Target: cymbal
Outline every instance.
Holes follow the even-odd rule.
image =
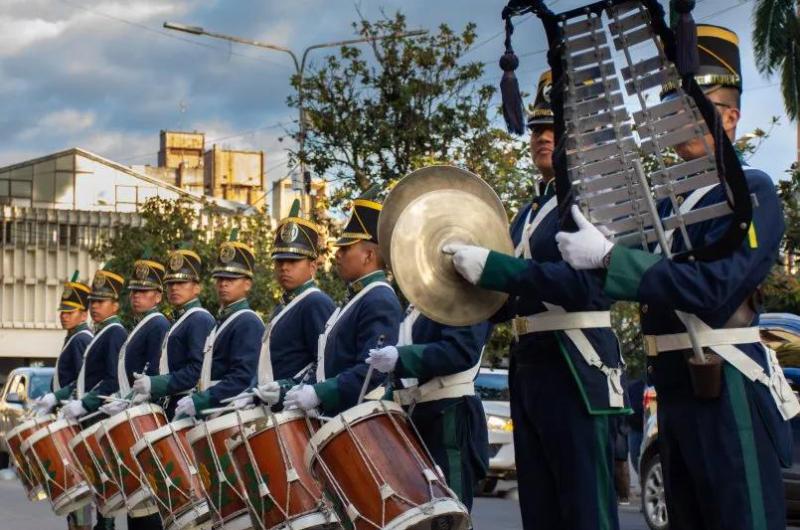
[[[482,198],[500,218],[506,219],[507,215],[501,201],[492,188],[480,177],[466,170],[451,165],[432,165],[411,172],[398,182],[383,203],[378,225],[378,239],[381,253],[388,269],[392,267],[391,242],[397,220],[405,208],[415,199],[428,192],[442,189],[453,190],[457,189]]]
[[[494,201],[488,202],[485,196],[473,193],[473,187],[456,185],[463,182],[465,178],[459,177],[453,180],[451,188],[432,190],[418,196],[406,205],[397,218],[391,238],[391,254],[394,258],[392,268],[394,276],[404,295],[424,314],[436,322],[456,326],[471,325],[485,320],[498,311],[509,297],[506,293],[485,290],[470,284],[457,273],[452,263],[452,256],[443,253],[442,248],[449,243],[461,243],[481,246],[508,254],[513,254],[513,247],[508,231],[508,224],[505,212],[499,215],[496,206],[500,199],[492,192]],[[479,178],[467,173],[469,180]]]

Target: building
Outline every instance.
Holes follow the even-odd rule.
[[[250,151],[225,149],[215,144],[210,149],[206,150],[204,133],[161,130],[160,135],[160,148],[158,154],[158,166],[142,166],[134,167],[137,171],[192,193],[245,204],[252,206],[260,206],[264,204],[266,187],[265,158],[263,151]]]
[[[100,265],[89,253],[102,239],[121,229],[142,222],[137,213],[142,204],[150,197],[173,199],[182,197],[201,205],[202,197],[79,148],[74,148],[46,156],[0,168],[0,376],[11,368],[38,359],[52,359],[60,349],[64,334],[60,327],[56,311],[64,282],[78,269],[84,282],[89,280]]]

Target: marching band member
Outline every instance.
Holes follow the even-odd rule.
[[[670,527],[679,528],[783,529],[786,525],[781,465],[789,466],[792,456],[792,435],[788,421],[800,409],[773,352],[761,344],[758,326],[757,288],[776,263],[784,229],[782,210],[772,179],[764,172],[745,166],[744,171],[750,192],[756,196],[749,232],[735,253],[714,261],[674,261],[657,254],[613,244],[574,208],[573,213],[579,229],[575,234],[559,233],[557,237],[563,257],[577,269],[603,269],[604,291],[615,299],[639,301],[647,354],[648,374],[658,393],[659,444]],[[726,136],[733,142],[740,116],[741,78],[738,38],[731,30],[715,26],[697,25],[700,66],[695,78],[717,110]],[[698,398],[694,393],[687,360],[693,355],[686,326],[694,326],[701,347],[723,358],[721,390],[718,398]],[[725,201],[726,188],[716,183],[680,198],[679,208],[682,213]],[[701,247],[725,231],[730,218],[717,218],[686,227],[693,247]],[[714,138],[709,134],[675,148],[684,161],[706,156],[703,141],[714,147]],[[688,250],[682,238],[673,238],[670,249],[676,253]],[[673,206],[661,204],[661,215],[670,215]]]
[[[74,392],[78,398],[70,401],[61,410],[66,418],[76,419],[101,407],[102,401],[99,395],[110,395],[118,390],[118,381],[116,375],[118,354],[127,337],[127,333],[117,314],[119,310],[119,296],[124,284],[124,278],[110,271],[98,270],[95,274],[88,297],[90,315],[94,323],[94,336],[84,351],[82,364],[77,380],[72,384],[62,388],[55,394],[58,401],[68,399]],[[110,530],[114,528],[114,518],[103,518],[98,510],[95,530]]]
[[[38,399],[33,406],[39,414],[45,414],[51,411],[61,399],[68,399],[76,381],[82,365],[84,352],[94,336],[87,325],[88,311],[88,298],[91,288],[87,285],[77,281],[78,270],[74,273],[72,280],[65,284],[58,311],[62,328],[68,332],[56,362],[52,384],[53,391]],[[66,392],[58,392],[63,388]]]
[[[174,321],[161,344],[158,368],[159,375],[135,374],[132,389],[137,395],[134,401],[170,398],[166,410],[168,418],[173,418],[178,396],[184,395],[197,385],[200,376],[205,342],[215,325],[215,318],[202,306],[198,297],[202,289],[200,282],[202,263],[198,253],[188,249],[179,249],[171,252],[167,264],[167,271],[164,276],[168,300],[173,308]]]
[[[283,291],[280,303],[275,308],[264,336],[258,367],[257,380],[253,381],[258,396],[265,402],[272,403],[294,385],[301,382],[307,374],[313,374],[312,369],[317,357],[317,341],[336,306],[331,298],[317,287],[314,278],[317,268],[320,235],[318,225],[299,217],[300,200],[295,200],[288,218],[281,220],[277,228],[272,253],[274,273]]]
[[[66,404],[62,410],[67,418],[74,419],[96,410],[101,406],[102,402],[98,395],[111,395],[118,390],[117,368],[118,354],[128,335],[117,314],[119,310],[119,294],[124,284],[124,278],[110,271],[98,270],[95,275],[89,296],[90,314],[95,325],[95,335],[85,351],[81,370],[75,384],[61,389],[56,395],[61,400],[76,390],[77,398]]]
[[[357,404],[358,399],[368,368],[365,362],[370,350],[385,343],[394,345],[397,341],[399,325],[402,319],[402,310],[393,289],[387,281],[377,242],[377,223],[381,207],[368,193],[354,201],[349,221],[337,242],[336,263],[338,276],[349,285],[347,303],[332,314],[319,338],[315,385],[301,384],[292,388],[285,396],[285,407],[308,410],[319,407],[328,415],[337,414]],[[380,377],[373,377],[369,389],[380,385]]]
[[[93,336],[87,324],[88,295],[92,291],[89,286],[77,281],[79,271],[75,271],[71,281],[65,284],[58,310],[61,325],[67,332],[61,351],[57,359],[52,382],[53,392],[49,393],[35,401],[33,407],[40,414],[45,414],[51,411],[60,400],[55,396],[61,388],[73,388],[81,368],[84,351],[91,341]],[[87,530],[91,529],[92,505],[87,505],[67,515],[68,530]],[[69,396],[65,394],[64,399]]]
[[[227,241],[221,245],[216,266],[212,273],[220,306],[216,326],[206,340],[199,384],[199,391],[179,399],[174,416],[196,416],[205,409],[218,406],[221,400],[235,396],[247,388],[256,370],[264,329],[263,321],[249,306],[247,296],[252,287],[255,256],[252,248],[238,241]]]
[[[407,407],[418,432],[437,464],[443,471],[448,484],[468,508],[472,507],[474,484],[484,477],[489,464],[487,425],[481,401],[475,394],[474,380],[480,367],[483,349],[491,331],[490,325],[485,322],[470,326],[455,327],[440,324],[424,316],[414,306],[410,306],[400,327],[398,345],[371,350],[366,362],[382,373],[394,373],[395,381],[392,398],[398,403]]]
[[[141,259],[134,262],[134,276],[127,282],[132,310],[135,315],[136,324],[129,334],[118,355],[116,370],[119,387],[119,396],[124,397],[131,393],[131,385],[136,374],[147,373],[158,373],[158,356],[163,339],[169,327],[169,320],[159,311],[163,290],[164,265],[149,259]],[[139,517],[127,516],[128,530],[154,530],[163,528],[159,513]],[[124,401],[113,401],[99,408],[111,417],[130,405]]]
[[[602,290],[602,276],[595,272],[575,270],[562,260],[554,239],[559,226],[552,159],[553,145],[553,115],[549,101],[552,79],[549,71],[542,74],[528,124],[531,129],[531,154],[542,176],[539,195],[518,213],[511,226],[515,258],[475,246],[451,245],[443,250],[453,253],[454,267],[466,280],[485,288],[512,294],[507,306],[494,319],[503,320],[512,317],[517,339],[511,348],[509,376],[515,452],[520,500],[524,528],[552,528],[573,529],[618,528],[617,502],[613,484],[613,459],[608,414],[628,413],[622,377],[624,367],[616,337],[611,328],[609,309],[612,301]]]

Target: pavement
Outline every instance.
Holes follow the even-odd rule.
[[[0,530],[67,530],[66,519],[54,515],[47,501],[35,503],[28,501],[19,482],[7,473],[0,471]],[[494,497],[481,497],[476,500],[473,515],[474,529],[479,530],[521,530],[522,526],[517,501]],[[620,512],[621,530],[648,530],[637,506],[623,506]],[[126,530],[127,526],[124,517],[117,517],[117,530]]]

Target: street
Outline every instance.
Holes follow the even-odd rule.
[[[21,485],[15,478],[8,481],[7,475],[0,474],[0,530],[66,530],[66,520],[54,515],[47,502],[31,503],[25,498]],[[473,515],[474,528],[480,530],[491,530],[502,529],[514,530],[522,528],[519,512],[516,501],[494,498],[477,498]],[[620,512],[621,530],[646,530],[647,527],[638,511],[638,506],[624,507]],[[117,517],[117,530],[125,530],[126,526],[124,517]]]

